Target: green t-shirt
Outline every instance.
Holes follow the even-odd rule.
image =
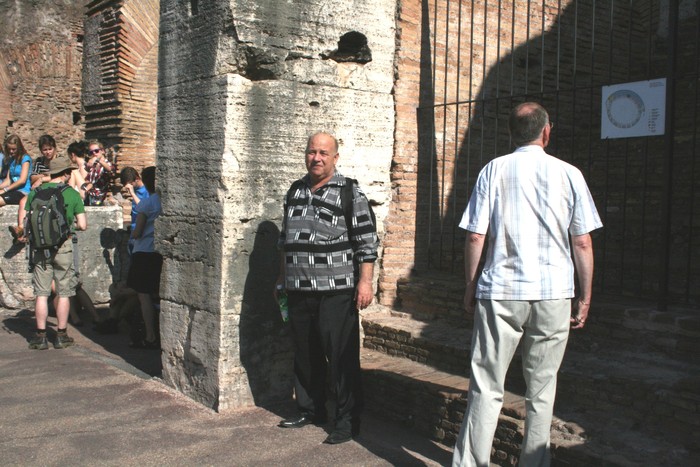
[[[66,210],[66,220],[69,226],[71,226],[71,230],[74,230],[74,224],[75,214],[85,213],[85,208],[84,203],[77,191],[71,187],[70,187],[63,192],[64,203]],[[31,204],[36,193],[36,189],[29,193],[25,207],[26,212],[31,210]],[[60,184],[49,182],[42,184],[39,188],[43,189],[56,187]]]

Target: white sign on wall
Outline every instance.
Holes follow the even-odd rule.
[[[666,78],[652,80],[626,83],[602,87],[601,139],[614,138],[623,138],[645,136],[656,136],[663,135],[665,131]]]

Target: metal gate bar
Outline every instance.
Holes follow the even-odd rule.
[[[670,279],[678,274],[678,260],[670,271],[672,225],[688,223],[688,236],[681,247],[686,255],[681,262],[685,278],[680,294],[674,289],[674,302],[700,301],[700,257],[700,245],[693,238],[697,223],[694,219],[696,185],[690,183],[687,212],[674,212],[673,193],[675,128],[673,107],[669,108],[665,147],[659,147],[660,139],[599,140],[598,125],[601,85],[663,77],[665,67],[658,64],[660,55],[667,55],[667,85],[672,92],[679,81],[670,68],[676,64],[678,0],[670,0],[669,43],[659,44],[655,28],[660,22],[661,0],[638,2],[630,0],[530,0],[526,2],[435,0],[431,3],[432,103],[422,102],[417,111],[431,116],[432,144],[423,146],[429,153],[429,193],[427,226],[419,220],[417,226],[427,237],[427,268],[453,272],[461,270],[463,232],[456,227],[478,169],[493,157],[506,153],[510,143],[500,119],[506,116],[515,101],[541,100],[551,112],[556,129],[551,144],[555,154],[581,168],[592,187],[606,229],[596,232],[596,291],[657,297],[662,308],[667,305]],[[693,104],[690,153],[697,153],[698,91],[695,85],[693,96],[686,96]],[[698,62],[699,34],[696,29],[694,60]],[[693,157],[687,168],[694,175],[697,166]],[[462,80],[463,67],[468,71],[468,79]],[[697,80],[698,63],[692,70]],[[664,196],[661,210],[658,197]]]

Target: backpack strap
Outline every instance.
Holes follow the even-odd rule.
[[[290,206],[292,198],[292,194],[301,186],[304,184],[303,180],[299,179],[297,179],[297,180],[293,182],[288,191],[286,197],[286,203],[285,203],[287,208]],[[286,212],[285,215],[286,217]]]
[[[350,236],[350,231],[352,228],[352,219],[354,204],[354,198],[353,194],[354,186],[358,183],[357,180],[349,177],[345,177],[345,183],[341,188],[340,192],[341,208],[343,212],[348,232],[348,236]],[[304,185],[304,180],[298,179],[291,185],[286,197],[286,204],[287,210],[291,204],[293,193],[302,186]]]
[[[348,231],[348,237],[350,237],[350,232],[353,228],[352,223],[352,219],[354,204],[354,198],[353,193],[354,185],[358,184],[357,180],[349,177],[345,177],[345,184],[342,188],[340,193],[341,203]]]

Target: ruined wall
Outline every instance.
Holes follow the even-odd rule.
[[[668,0],[649,0],[627,3],[596,2],[592,0],[494,3],[468,0],[431,2],[402,0],[399,8],[396,89],[397,118],[396,145],[391,177],[395,188],[388,221],[379,296],[382,304],[439,313],[444,307],[434,305],[441,291],[403,301],[397,284],[438,274],[461,283],[464,234],[457,226],[480,168],[492,158],[512,151],[507,128],[507,116],[513,105],[527,99],[542,102],[549,111],[555,127],[548,151],[582,169],[606,227],[594,233],[596,259],[595,292],[657,300],[664,264],[663,245],[671,244],[670,297],[675,304],[700,304],[697,285],[700,248],[694,231],[698,211],[696,166],[698,129],[697,67],[700,60],[697,41],[698,21],[697,1],[680,0],[678,27],[668,33]],[[601,86],[666,77],[674,34],[677,38],[675,121],[672,156],[664,136],[600,140]],[[671,184],[671,236],[665,239],[664,202],[666,181]],[[672,179],[666,179],[667,161],[674,158]]]
[[[125,278],[124,258],[126,254],[123,250],[125,232],[122,227],[121,208],[114,206],[86,207],[88,226],[86,231],[77,233],[79,249],[79,265],[83,287],[95,304],[105,304],[109,302],[109,286],[113,283]],[[0,237],[0,252],[2,256],[0,263],[0,307],[15,309],[34,309],[34,297],[32,283],[32,274],[28,272],[27,247],[22,244],[13,244],[12,237],[6,233],[9,225],[16,225],[17,206],[0,206],[0,228],[3,233]]]
[[[180,2],[168,0],[161,2],[157,155],[159,184],[163,201],[163,215],[157,225],[159,247],[165,258],[161,292],[161,324],[164,379],[191,397],[219,410],[291,397],[291,346],[271,294],[280,259],[276,250],[284,193],[293,180],[304,174],[303,152],[308,134],[318,130],[331,131],[341,140],[339,170],[358,179],[376,206],[377,218],[384,219],[388,208],[389,190],[388,170],[393,146],[394,112],[392,99],[395,7],[394,1],[307,2],[245,1]],[[357,50],[339,40],[352,30],[366,36],[368,49]]]
[[[99,139],[108,147],[117,146],[119,151],[118,167],[133,166],[138,169],[155,164],[155,145],[157,100],[159,0],[93,0],[87,4],[87,17],[85,21],[85,66],[83,70],[83,91],[85,111],[86,139]]]
[[[64,150],[71,141],[82,138],[81,97],[80,91],[84,3],[67,0],[44,0],[37,2],[19,2],[7,0],[0,0],[3,25],[0,31],[0,114],[1,137],[11,133],[19,134],[30,155],[38,157],[37,139],[47,132],[55,137],[60,152]]]

